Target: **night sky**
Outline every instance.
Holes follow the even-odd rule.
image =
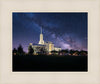
[[[42,26],[43,30],[44,42],[49,41],[53,42],[56,47],[61,47],[63,49],[68,49],[83,50],[87,50],[87,39],[88,41],[87,34],[87,30],[88,30],[87,26],[87,22],[88,14],[84,12],[84,13],[52,13],[33,13],[27,12],[23,13],[17,12],[12,13],[12,15],[13,21],[12,19],[13,30],[13,48],[16,48],[21,44],[25,52],[29,51],[28,50],[28,47],[29,43],[37,43],[39,42],[40,30]]]

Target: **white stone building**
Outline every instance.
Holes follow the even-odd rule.
[[[43,40],[42,28],[41,27],[40,39],[38,44],[34,44],[30,43],[29,46],[33,46],[32,47],[34,51],[34,55],[35,54],[41,53],[41,49],[43,49],[50,54],[51,54],[51,51],[56,50],[56,51],[60,51],[61,49],[62,48],[54,47],[54,44],[51,42],[50,41],[46,42]]]

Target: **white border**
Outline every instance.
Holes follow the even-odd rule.
[[[100,18],[100,4],[99,0],[57,0],[59,1],[53,0],[42,0],[44,1],[37,0],[31,1],[33,0],[28,1],[20,0],[22,1],[14,0],[1,0],[0,3],[0,13],[1,11],[0,18],[1,19],[0,26],[0,53],[1,51],[0,56],[0,84],[100,84],[100,79],[99,81],[100,75],[100,63],[99,58],[100,60],[99,45],[100,40],[99,37],[99,30],[100,24],[99,26]],[[88,64],[89,62],[88,72],[12,72],[12,12],[88,12]]]

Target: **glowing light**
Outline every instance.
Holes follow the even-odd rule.
[[[49,51],[53,50],[51,48],[51,46],[53,45],[49,44]]]

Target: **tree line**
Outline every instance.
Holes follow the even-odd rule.
[[[87,54],[87,51],[82,50],[78,51],[80,50],[74,50],[70,49],[72,50],[65,49],[63,50],[57,51],[55,50],[51,51],[51,54],[54,55],[65,55],[78,56],[87,56],[88,52]],[[20,46],[16,49],[15,47],[13,50],[13,55],[26,55],[26,54],[30,55],[34,55],[34,50],[31,45],[30,47],[29,45],[28,49],[28,53],[26,53],[23,49],[22,45],[18,45]],[[40,53],[37,54],[43,54],[48,55],[48,51],[46,49],[42,48],[40,49]]]

